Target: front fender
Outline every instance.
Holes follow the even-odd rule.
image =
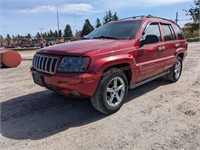
[[[112,66],[118,65],[121,64],[129,64],[132,70],[135,66],[135,60],[132,55],[128,54],[122,54],[120,55],[110,56],[101,58],[97,60],[94,62],[93,63],[91,67],[90,65],[90,69],[95,72],[101,72]]]

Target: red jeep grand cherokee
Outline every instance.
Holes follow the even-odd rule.
[[[135,17],[126,18],[118,21],[108,23],[96,29],[92,32],[83,40],[61,44],[38,50],[34,57],[31,69],[34,81],[38,85],[45,87],[58,93],[79,98],[91,98],[91,102],[95,109],[103,113],[108,114],[114,113],[121,107],[125,100],[127,95],[128,89],[132,89],[138,86],[162,76],[166,76],[168,80],[175,82],[180,78],[182,70],[182,63],[187,54],[187,43],[182,32],[175,22],[162,18],[150,16],[137,16]]]

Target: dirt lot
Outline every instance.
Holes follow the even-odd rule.
[[[79,100],[71,99],[56,95],[52,92],[38,86],[33,83],[29,69],[31,62],[29,59],[23,61],[19,68],[13,69],[0,69],[1,91],[1,138],[0,142],[3,149],[15,149],[19,150],[28,149],[45,149],[89,150],[100,149],[113,150],[122,149],[126,150],[131,149],[141,150],[150,149],[154,150],[161,149],[173,150],[178,149],[200,150],[200,43],[189,43],[188,57],[184,63],[184,70],[181,78],[177,83],[171,84],[161,78],[135,89],[129,91],[128,100],[118,112],[109,116],[103,115],[95,111],[88,100]],[[24,52],[23,57],[32,58],[31,52]]]

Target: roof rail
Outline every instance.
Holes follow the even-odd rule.
[[[170,21],[174,23],[175,23],[173,20],[160,17],[152,16],[153,15],[144,16],[147,18],[156,18],[165,20]]]
[[[165,20],[170,21],[174,23],[175,23],[175,21],[168,19],[160,17],[158,17],[150,15],[142,15],[138,16],[134,16],[120,19],[121,20],[132,19],[141,18],[139,19],[146,18],[156,18]]]
[[[145,15],[142,15],[138,16],[134,16],[125,18],[119,19],[121,20],[132,19],[141,18],[141,19],[145,17]]]

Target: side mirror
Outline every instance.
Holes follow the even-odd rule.
[[[141,46],[141,47],[145,45],[146,44],[158,43],[159,42],[159,38],[155,35],[147,35],[145,39],[146,40],[141,40],[140,44]]]

